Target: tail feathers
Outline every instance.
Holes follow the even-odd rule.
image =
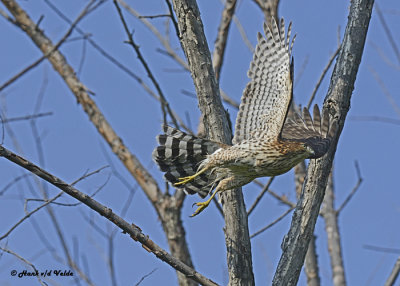
[[[213,153],[221,147],[218,143],[196,137],[185,133],[169,126],[165,125],[163,127],[164,134],[157,136],[157,139],[159,146],[155,148],[152,155],[153,159],[159,166],[161,171],[165,172],[164,178],[169,182],[173,184],[179,182],[179,178],[190,176],[196,173],[200,164],[208,155]],[[197,177],[193,180],[181,186],[175,186],[178,188],[182,188],[189,194],[199,193],[200,196],[205,197],[208,193],[211,186],[209,185],[216,179],[208,172],[206,172]]]
[[[296,113],[293,118],[288,120],[283,127],[281,137],[288,140],[302,141],[310,145],[314,150],[316,155],[311,158],[318,158],[324,155],[329,148],[331,140],[337,129],[337,121],[330,122],[328,112],[324,110],[321,117],[320,111],[317,105],[315,105],[313,111],[313,120],[308,109],[304,107],[302,116]]]

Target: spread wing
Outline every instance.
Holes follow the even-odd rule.
[[[236,144],[246,139],[259,136],[278,137],[282,129],[290,102],[292,98],[292,76],[291,55],[294,39],[290,42],[291,26],[290,22],[287,34],[285,37],[285,26],[284,19],[281,19],[279,29],[274,19],[272,22],[271,29],[264,23],[264,30],[266,38],[259,33],[258,36],[258,41],[253,58],[249,68],[248,75],[251,80],[247,85],[244,91],[241,101],[235,127],[235,132],[233,143]]]
[[[309,158],[318,158],[324,155],[328,150],[333,137],[337,129],[337,120],[330,122],[328,111],[324,109],[321,117],[319,109],[317,105],[315,105],[313,111],[313,120],[308,109],[304,107],[302,116],[296,113],[293,116],[293,118],[289,118],[284,125],[282,131],[281,136],[283,140],[296,141],[307,143],[314,151],[315,155]]]

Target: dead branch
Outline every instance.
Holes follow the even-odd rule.
[[[7,118],[2,121],[3,123],[7,123],[19,121],[23,121],[27,120],[36,119],[42,117],[53,115],[53,112],[45,112],[43,113],[39,113],[23,116],[8,118]]]
[[[378,17],[384,29],[385,33],[388,38],[390,44],[396,56],[399,63],[400,65],[400,52],[388,26],[382,13],[380,9],[378,4],[376,4],[376,11],[378,15]]]
[[[332,170],[329,176],[322,208],[321,210],[321,214],[324,219],[325,223],[325,230],[327,234],[328,248],[330,259],[331,268],[333,285],[338,286],[342,286],[346,285],[346,279],[343,258],[339,227],[338,218],[337,213],[334,207],[334,188]]]
[[[280,216],[272,222],[266,226],[257,231],[251,235],[250,236],[251,239],[265,231],[270,228],[274,225],[280,221],[290,213],[294,208],[290,208],[286,211]]]
[[[235,0],[226,0],[224,9],[222,13],[221,20],[218,30],[217,37],[215,41],[214,50],[212,57],[213,65],[214,70],[216,79],[219,80],[225,53],[228,35],[230,25],[234,14],[237,1]]]
[[[319,88],[328,71],[334,60],[337,56],[339,52],[340,48],[340,45],[335,52],[333,54],[329,60],[327,64],[322,72],[318,81],[314,88],[307,105],[307,108],[310,109],[312,103]]]
[[[400,256],[396,261],[391,273],[385,283],[384,286],[391,286],[395,285],[395,283],[400,273]]]
[[[316,246],[315,242],[317,237],[313,235],[313,236],[310,241],[306,256],[305,263],[304,271],[306,275],[307,279],[307,285],[310,286],[320,286],[321,284],[319,275],[318,258],[316,250]]]
[[[127,147],[113,129],[87,91],[87,89],[77,77],[73,69],[68,63],[63,55],[58,50],[54,50],[54,47],[51,42],[42,31],[35,29],[36,25],[19,5],[15,0],[1,0],[13,16],[18,23],[24,23],[19,25],[40,49],[45,54],[53,50],[48,59],[55,69],[62,77],[78,101],[81,105],[100,134],[109,145],[112,150],[118,157],[141,187],[152,204],[160,218],[171,250],[175,256],[185,262],[187,265],[192,266],[191,257],[186,242],[185,233],[180,216],[180,211],[185,197],[181,196],[176,197],[167,195],[163,195],[155,180],[134,155],[129,151]],[[178,272],[178,279],[184,281],[189,284],[194,282]]]
[[[197,272],[176,258],[171,255],[151,240],[147,235],[143,234],[140,228],[134,224],[130,224],[117,215],[110,209],[96,201],[72,186],[27,160],[21,157],[0,145],[0,156],[18,165],[34,174],[73,197],[89,207],[99,214],[107,219],[126,233],[128,233],[132,239],[141,243],[143,248],[149,252],[153,253],[158,258],[167,263],[177,270],[189,277],[195,281],[204,285],[217,285],[217,284]]]
[[[158,82],[151,71],[149,66],[141,53],[138,45],[134,41],[132,32],[129,29],[121,10],[116,0],[113,1],[116,8],[122,23],[125,31],[129,39],[127,43],[131,45],[136,53],[139,60],[145,69],[147,74],[157,91],[160,99],[161,107],[163,115],[163,123],[167,125],[167,111],[170,116],[176,128],[179,128],[177,121],[172,112],[168,102],[165,97]]]
[[[271,177],[268,181],[266,185],[264,186],[262,190],[253,203],[247,212],[248,217],[249,216],[258,204],[264,195],[269,189],[275,177]]]
[[[337,217],[338,214],[339,215],[344,208],[358,190],[363,180],[359,166],[358,162],[356,160],[355,162],[355,167],[357,176],[357,180],[356,184],[353,188],[352,190],[340,206],[335,212]]]
[[[393,109],[400,118],[400,107],[396,102],[394,98],[386,86],[382,79],[379,75],[375,70],[375,69],[370,66],[368,66],[368,69],[371,73],[376,81],[379,85],[382,91],[386,97],[388,101],[391,105]]]
[[[331,143],[331,147],[327,154],[320,159],[315,160],[311,160],[302,193],[293,217],[290,229],[282,244],[282,248],[283,252],[278,265],[273,281],[273,285],[296,285],[302,268],[309,243],[313,234],[321,203],[323,199],[328,177],[331,168],[339,137],[344,124],[345,119],[350,106],[350,100],[363,51],[367,32],[372,11],[374,0],[356,0],[351,2],[349,18],[344,37],[335,67],[333,73],[330,85],[324,104],[324,108],[329,110],[331,116],[338,119],[338,131],[335,135]]]
[[[253,0],[253,2],[255,2],[263,12],[264,13],[264,17],[266,22],[269,23],[272,18],[278,19],[277,18],[278,12],[278,8],[280,0]]]
[[[0,247],[0,250],[10,254],[14,256],[18,259],[20,260],[31,267],[32,268],[34,272],[38,272],[38,271],[34,264],[33,264],[29,261],[15,252],[7,248]],[[38,275],[36,277],[39,283],[43,286],[47,286],[47,285],[43,280],[42,282],[41,277],[42,276]]]
[[[398,119],[391,118],[382,116],[350,116],[350,120],[361,121],[366,121],[379,122],[392,124],[396,125],[400,125],[400,120]]]
[[[221,101],[218,84],[213,70],[210,52],[208,46],[204,33],[203,26],[196,1],[192,0],[174,0],[173,5],[178,21],[181,44],[189,64],[197,95],[206,133],[210,139],[220,142],[229,144],[231,141],[231,131]],[[238,190],[224,191],[221,196],[226,226],[225,227],[225,239],[227,250],[227,264],[229,269],[230,285],[254,285],[254,277],[252,269],[251,246],[249,237],[247,215],[244,204],[242,192],[239,188]]]
[[[274,191],[268,188],[266,189],[269,194],[281,203],[282,203],[292,208],[294,208],[296,205],[288,199],[286,195],[280,195],[278,194]],[[260,187],[264,189],[265,187],[265,185],[258,180],[256,179],[252,182],[258,185]]]
[[[73,31],[75,27],[79,22],[81,20],[90,12],[93,5],[95,1],[91,0],[86,6],[76,19],[70,26],[68,30],[58,43],[44,53],[44,55],[24,69],[15,75],[0,86],[0,91],[1,91],[21,77],[26,73],[34,68],[40,64],[43,60],[47,58],[55,51],[66,41]],[[20,22],[16,19],[16,25],[23,29],[27,27],[21,27],[24,23]],[[35,30],[30,32],[36,33],[36,29],[39,30],[36,24],[35,25]],[[7,1],[5,0],[2,3],[6,5]]]

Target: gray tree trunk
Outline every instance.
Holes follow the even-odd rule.
[[[328,109],[332,118],[337,118],[339,127],[337,133],[333,139],[331,148],[323,158],[316,160],[311,160],[302,193],[293,216],[289,233],[285,236],[282,246],[283,252],[278,265],[273,281],[273,285],[296,285],[303,265],[305,256],[311,239],[313,235],[315,224],[318,217],[321,204],[323,200],[328,178],[340,133],[343,128],[345,119],[350,106],[350,100],[363,51],[367,32],[372,11],[374,0],[355,0],[351,2],[350,12],[346,29],[340,52],[335,66],[327,96],[324,103],[324,108]]]

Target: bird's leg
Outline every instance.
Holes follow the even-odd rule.
[[[179,178],[177,179],[180,181],[174,184],[176,186],[183,185],[191,181],[209,169],[206,166],[199,171],[193,175],[185,177]]]
[[[218,186],[216,189],[210,197],[209,199],[208,199],[204,202],[199,202],[192,205],[195,205],[199,207],[195,210],[195,212],[190,216],[193,217],[197,215],[203,211],[210,203],[216,194],[219,190]]]

